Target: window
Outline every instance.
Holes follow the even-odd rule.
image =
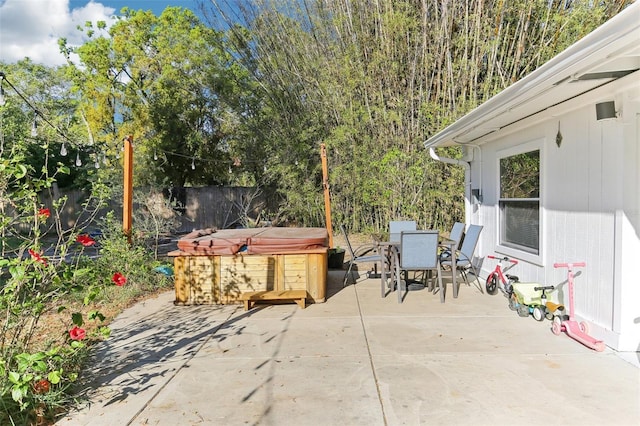
[[[540,150],[536,150],[500,158],[500,165],[499,238],[501,245],[533,254],[539,255],[540,236]]]

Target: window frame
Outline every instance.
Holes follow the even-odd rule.
[[[544,139],[538,139],[501,150],[496,151],[496,203],[495,208],[496,252],[542,266],[543,264],[544,240],[544,217],[543,213],[544,175]],[[504,245],[501,240],[502,232],[502,213],[501,202],[510,200],[527,201],[538,201],[538,222],[539,226],[538,235],[538,253],[533,253],[524,249],[520,249],[515,247]],[[501,160],[510,157],[521,154],[527,153],[534,151],[539,151],[539,177],[538,198],[520,198],[514,199],[501,197],[501,169],[500,164]]]

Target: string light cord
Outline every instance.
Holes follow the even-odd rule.
[[[192,160],[192,169],[195,161],[200,162],[224,164],[229,164],[234,167],[239,167],[243,164],[262,164],[266,167],[265,161],[261,160],[254,160],[244,159],[242,160],[238,157],[233,157],[230,163],[226,160],[199,157],[192,155],[175,152],[158,148],[154,148],[153,157],[156,161],[158,153]],[[3,81],[17,94],[34,113],[37,119],[37,116],[46,123],[66,142],[75,147],[79,147],[80,145],[69,138],[59,127],[54,124],[41,112],[6,78],[6,74],[0,71],[0,88]]]
[[[57,134],[72,145],[78,145],[73,141],[44,115],[9,81],[6,77],[5,73],[0,71],[0,84],[5,81],[13,90],[28,106],[34,113],[36,118],[39,117],[53,129],[54,129]]]

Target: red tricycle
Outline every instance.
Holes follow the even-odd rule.
[[[509,308],[517,312],[521,317],[527,317],[531,314],[536,321],[541,321],[546,318],[550,320],[559,315],[564,309],[563,305],[548,301],[546,293],[548,291],[554,290],[554,286],[542,286],[538,283],[520,283],[518,276],[507,274],[505,272],[517,264],[518,260],[504,256],[499,258],[488,254],[487,258],[498,260],[495,269],[487,278],[485,287],[488,294],[495,295],[499,290],[509,299]],[[503,270],[502,263],[510,263],[512,264]]]

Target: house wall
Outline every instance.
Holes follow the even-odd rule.
[[[585,261],[587,265],[575,279],[575,317],[589,323],[591,335],[604,341],[609,346],[620,351],[640,351],[640,272],[636,266],[640,261],[640,92],[637,72],[626,77],[528,118],[478,141],[471,164],[471,188],[482,188],[482,204],[472,206],[472,222],[485,226],[477,250],[484,277],[494,268],[495,262],[484,257],[489,254],[505,254],[521,260],[511,271],[523,281],[533,281],[558,286],[553,298],[568,305],[568,286],[566,282],[566,269],[554,269],[552,263]],[[498,246],[499,156],[540,148],[541,162],[541,236],[540,255],[536,256]],[[615,100],[619,118],[597,121],[595,110],[596,102]],[[562,134],[561,146],[555,144],[558,131]]]

